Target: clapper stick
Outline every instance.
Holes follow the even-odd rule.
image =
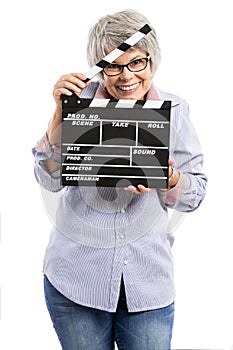
[[[144,26],[135,33],[119,46],[112,51],[100,61],[89,70],[86,74],[87,78],[84,81],[85,83],[92,79],[92,78],[103,70],[107,65],[111,63],[119,57],[130,48],[132,47],[138,42],[146,35],[152,30],[148,24],[145,24]]]

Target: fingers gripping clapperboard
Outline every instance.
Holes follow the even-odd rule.
[[[62,128],[61,151],[61,184],[65,186],[92,186],[125,187],[131,184],[135,186],[141,184],[150,188],[168,188],[168,169],[169,147],[171,101],[96,99],[85,99],[73,94],[69,96],[62,95]],[[86,82],[90,79],[132,46],[152,29],[146,25],[109,54],[88,72]]]

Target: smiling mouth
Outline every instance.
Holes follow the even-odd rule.
[[[140,83],[140,82],[132,85],[124,86],[126,85],[117,86],[118,89],[122,91],[132,91],[139,87]]]

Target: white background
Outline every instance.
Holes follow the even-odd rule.
[[[2,227],[2,236],[0,245],[1,267],[0,285],[1,297],[0,348],[6,350],[18,349],[31,350],[58,350],[60,347],[46,309],[43,296],[42,261],[52,223],[45,211],[39,187],[34,179],[31,149],[46,129],[54,108],[52,93],[53,85],[61,75],[73,71],[85,73],[88,69],[85,55],[87,34],[90,27],[103,15],[128,8],[134,8],[147,16],[156,29],[162,53],[162,60],[155,78],[156,85],[165,90],[176,94],[189,101],[192,119],[200,139],[205,157],[204,169],[209,178],[207,195],[199,210],[187,215],[176,231],[176,241],[173,248],[177,294],[173,344],[174,349],[230,349],[233,344],[233,271],[232,186],[233,180],[232,157],[232,35],[233,31],[231,1],[163,0],[144,1],[140,0],[96,1],[61,0],[19,1],[8,1],[1,4],[0,14],[1,50],[0,80],[1,116],[1,186],[0,207]]]

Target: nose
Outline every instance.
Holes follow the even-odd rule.
[[[131,79],[134,75],[134,72],[128,71],[130,70],[126,67],[123,67],[123,70],[121,74],[120,75],[120,79],[123,80],[127,81]]]

